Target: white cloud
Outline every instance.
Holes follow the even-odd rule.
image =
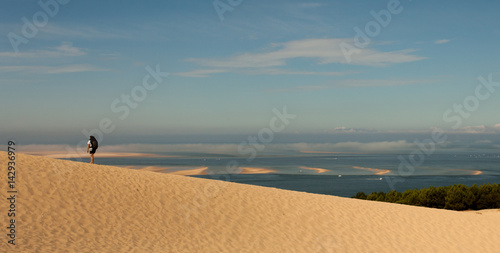
[[[466,126],[456,129],[444,129],[443,132],[447,134],[461,134],[465,135],[486,134],[500,134],[500,124],[495,124],[497,125],[484,125]]]
[[[130,38],[132,35],[125,35],[125,33],[119,33],[115,30],[111,31],[105,31],[107,32],[96,30],[95,28],[82,26],[78,27],[73,26],[69,27],[65,27],[52,24],[49,24],[41,29],[42,34],[49,34],[50,37],[59,36],[66,38],[71,37],[75,38],[94,39],[92,40],[99,39],[107,39],[126,38]]]
[[[14,72],[37,73],[49,74],[68,73],[78,72],[101,71],[109,71],[108,69],[104,69],[88,64],[72,64],[59,66],[55,66],[51,64],[48,64],[48,59],[53,59],[69,57],[77,57],[87,55],[87,50],[82,48],[75,47],[69,42],[63,42],[58,46],[42,50],[34,50],[16,53],[14,52],[0,52],[0,59],[7,59],[7,65],[0,65],[0,72]],[[15,65],[15,64],[19,58],[25,65]],[[40,60],[43,60],[43,65],[40,65]],[[32,64],[25,64],[29,61]]]
[[[31,50],[31,51],[15,53],[16,52],[0,52],[0,58],[6,57],[15,58],[50,58],[65,57],[69,57],[82,56],[87,54],[84,49],[75,47],[74,48],[70,42],[62,42],[60,46],[55,47],[50,50]]]
[[[456,133],[457,132],[470,134],[485,133],[487,129],[486,126],[482,125],[478,125],[480,126],[468,126],[457,129]]]
[[[341,76],[347,74],[354,73],[352,72],[327,72],[305,71],[299,71],[282,69],[272,68],[267,68],[265,69],[260,69],[248,71],[244,71],[243,73],[255,75],[263,74],[270,75],[310,75],[329,76]]]
[[[305,75],[328,76],[340,76],[353,73],[354,72],[327,72],[305,71],[299,71],[282,69],[274,68],[266,68],[264,69],[242,69],[237,71],[238,73],[248,75]],[[210,74],[223,73],[231,71],[230,69],[199,69],[195,70],[186,72],[181,72],[173,73],[173,75],[181,76],[186,77],[197,77],[199,78],[204,77],[208,77]]]
[[[386,46],[384,45],[392,45],[398,42],[394,41],[379,41],[374,43],[376,45]]]
[[[450,40],[448,39],[443,39],[435,41],[435,44],[444,44],[450,42]]]
[[[196,70],[185,72],[181,72],[173,73],[173,75],[188,77],[207,77],[210,75],[208,74],[222,73],[227,72],[227,70],[221,69],[198,69],[200,70]]]
[[[478,140],[473,143],[475,144],[490,144],[494,143],[490,140]]]
[[[410,85],[420,83],[426,83],[431,80],[335,80],[328,84],[320,85],[314,85],[298,86],[289,88],[274,90],[269,90],[272,92],[291,92],[312,91],[330,89],[334,88],[349,87],[376,87],[393,86]]]
[[[369,129],[355,128],[341,127],[337,127],[332,130],[333,133],[372,133],[376,131],[373,129]]]
[[[330,86],[351,87],[371,87],[378,86],[376,87],[383,86],[393,86],[408,85],[418,83],[423,81],[421,80],[342,80],[340,81],[336,81],[332,82]]]
[[[383,52],[369,48],[359,49],[358,52],[351,55],[351,61],[348,62],[342,51],[342,43],[352,44],[352,39],[308,39],[304,40],[299,40],[282,43],[277,43],[270,45],[275,49],[270,51],[262,53],[244,53],[224,59],[194,58],[187,59],[187,61],[193,62],[199,65],[216,68],[234,69],[237,68],[268,68],[272,67],[285,66],[288,60],[303,58],[308,58],[316,60],[318,64],[329,64],[334,63],[375,66],[382,66],[397,63],[411,62],[421,60],[426,58],[420,56],[412,55],[415,50],[410,49],[388,52]]]
[[[457,129],[441,129],[444,133],[449,134],[496,134],[500,133],[500,124],[496,124],[494,125],[483,125],[467,126],[461,127]]]
[[[331,84],[335,86],[352,87],[363,87],[384,86],[392,86],[407,85],[422,82],[422,80],[344,80],[346,81],[335,82]]]
[[[290,144],[293,149],[299,151],[306,151],[329,152],[380,152],[400,150],[410,149],[415,148],[415,143],[409,143],[404,140],[399,140],[397,141],[392,141],[370,142],[366,143],[358,142],[352,142],[330,143],[315,144],[307,143],[300,143]]]
[[[53,67],[47,70],[46,73],[52,74],[63,73],[84,72],[92,72],[105,71],[109,71],[108,69],[104,69],[87,64],[78,64],[76,65],[69,65],[57,67]]]
[[[357,129],[344,127],[337,127],[333,129],[333,132],[338,133],[353,133],[357,132]]]
[[[72,64],[74,65],[54,66],[43,66],[37,65],[15,66],[0,66],[0,72],[20,72],[31,73],[52,74],[66,73],[85,72],[108,71],[110,70],[97,67],[92,65],[86,64]]]
[[[312,2],[308,3],[301,3],[297,5],[301,8],[308,8],[306,9],[312,8],[316,8],[325,6],[325,4],[321,3],[317,3]]]

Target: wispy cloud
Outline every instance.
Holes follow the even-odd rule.
[[[302,8],[316,8],[321,7],[326,5],[322,3],[312,2],[308,2],[310,3],[299,3],[298,6]]]
[[[334,128],[331,132],[330,130],[329,133],[380,133],[403,134],[427,134],[433,131],[437,130],[446,134],[461,134],[465,135],[484,134],[500,134],[500,123],[493,125],[484,125],[466,126],[456,129],[445,129],[434,127],[427,129],[409,129],[399,130],[395,129],[387,130],[380,130],[359,128],[339,127]]]
[[[334,63],[375,66],[382,66],[390,64],[417,61],[425,58],[410,54],[415,51],[411,49],[388,52],[383,52],[372,49],[359,49],[356,57],[352,57],[352,61],[347,62],[341,47],[341,43],[350,43],[352,39],[307,39],[273,44],[272,45],[275,50],[263,53],[244,53],[231,57],[223,59],[191,58],[186,60],[203,66],[223,68],[264,68],[281,66],[285,66],[288,60],[300,58],[310,58],[316,60],[318,64],[329,64]]]
[[[0,52],[0,57],[4,58],[50,58],[65,57],[69,57],[82,56],[87,54],[86,50],[84,49],[72,46],[72,43],[68,42],[62,42],[60,46],[54,47],[47,50],[33,50],[25,52],[21,52],[17,53],[13,52]]]
[[[72,64],[74,65],[54,66],[42,66],[38,65],[18,66],[0,66],[0,72],[22,72],[29,73],[50,74],[70,73],[81,72],[87,72],[106,71],[110,71],[109,69],[105,69],[97,67],[92,65],[86,64]]]
[[[355,72],[328,72],[306,71],[302,71],[292,70],[273,68],[268,68],[264,69],[260,69],[247,71],[243,71],[242,73],[254,75],[263,75],[261,74],[270,75],[310,75],[329,76],[342,76],[342,75],[354,73]]]
[[[436,39],[435,44],[444,44],[449,42],[452,40],[446,39],[440,39],[442,40],[437,40]]]
[[[388,45],[392,45],[398,43],[395,41],[377,41],[379,42],[374,42],[374,45],[384,46]]]
[[[350,43],[353,39],[307,39],[305,40],[299,40],[282,43],[276,43],[269,45],[272,49],[262,53],[241,53],[231,57],[219,59],[215,58],[190,58],[185,60],[202,66],[220,69],[234,70],[242,69],[256,73],[260,71],[261,74],[326,74],[318,72],[296,71],[276,69],[276,67],[286,66],[288,61],[296,59],[310,59],[314,60],[319,64],[330,64],[334,63],[373,66],[383,66],[392,64],[416,61],[426,58],[411,54],[416,50],[410,49],[387,52],[384,52],[369,48],[361,49],[351,57],[351,61],[347,61],[342,50],[342,43]],[[330,72],[326,75],[336,75],[338,73]],[[271,70],[261,70],[271,68]],[[194,76],[199,77],[199,75]]]
[[[219,69],[198,69],[200,70],[196,70],[185,72],[181,72],[173,73],[173,75],[188,77],[207,77],[210,75],[208,74],[222,73],[226,72],[229,70]]]
[[[83,72],[106,71],[110,70],[97,67],[91,64],[68,64],[56,66],[57,62],[61,62],[56,59],[71,57],[78,57],[87,55],[87,50],[85,49],[73,46],[71,42],[63,42],[58,46],[40,50],[34,50],[16,53],[12,52],[0,52],[0,57],[3,61],[5,65],[0,65],[0,72],[18,72],[42,74],[53,74],[68,73]],[[39,63],[42,59],[43,64]],[[50,62],[49,59],[53,59]]]
[[[431,81],[429,80],[410,79],[404,80],[373,80],[357,79],[352,80],[334,80],[329,83],[321,85],[311,85],[297,86],[288,88],[280,89],[268,90],[271,92],[292,92],[313,91],[331,89],[337,88],[362,87],[380,87],[409,85],[421,83],[427,83]]]
[[[372,133],[377,134],[428,134],[434,131],[438,131],[447,134],[471,135],[482,134],[500,134],[500,123],[493,125],[486,125],[466,126],[456,129],[446,129],[435,127],[424,129],[405,129],[401,130],[395,129],[384,130],[367,128],[355,128],[342,126],[334,128],[325,132],[325,133],[330,134],[368,134]]]
[[[375,131],[372,129],[365,129],[355,128],[341,127],[337,127],[332,130],[333,133],[371,133]]]
[[[70,65],[64,66],[53,67],[47,70],[46,73],[52,74],[63,73],[86,72],[93,72],[106,71],[110,71],[109,69],[105,69],[101,68],[88,64],[78,64],[74,65]]]
[[[123,39],[135,41],[155,41],[169,39],[169,35],[172,30],[184,28],[185,29],[190,29],[189,25],[179,24],[172,22],[148,22],[144,23],[140,22],[124,21],[124,23],[115,24],[83,25],[85,24],[74,25],[51,23],[40,29],[40,34],[38,38],[42,38],[46,40],[81,40],[102,41],[123,40]],[[170,32],[166,35],[165,31],[169,31]]]
[[[223,73],[232,71],[236,71],[238,73],[248,75],[305,75],[328,76],[340,76],[353,73],[355,72],[325,72],[309,71],[291,70],[275,68],[266,68],[264,69],[241,69],[237,70],[225,69],[201,69],[185,72],[181,72],[173,73],[173,75],[181,76],[186,77],[199,77],[197,78],[207,77],[211,74]]]
[[[90,26],[66,27],[58,25],[53,24],[49,24],[41,29],[42,33],[46,33],[53,37],[54,36],[60,36],[66,38],[73,38],[94,39],[92,40],[99,39],[112,39],[127,38],[130,36],[123,33],[116,32],[116,30],[112,32],[106,31],[102,31]]]
[[[413,84],[420,83],[424,80],[416,80],[412,79],[410,80],[348,80],[334,81],[328,86],[341,87],[370,87],[391,86],[395,86],[408,85]]]
[[[495,125],[489,126],[485,125],[467,126],[459,128],[454,130],[450,130],[450,133],[469,134],[496,134],[500,133],[500,123]]]
[[[349,152],[370,152],[389,151],[411,149],[415,147],[415,143],[410,143],[405,140],[400,140],[396,141],[392,141],[370,142],[365,143],[361,142],[354,142],[324,143],[299,143],[289,144],[293,150],[302,151],[317,151],[319,152],[324,151]]]

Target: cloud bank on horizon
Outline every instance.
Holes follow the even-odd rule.
[[[469,143],[465,143],[459,138],[453,138],[439,143],[433,142],[428,139],[379,141],[366,142],[356,141],[332,142],[310,143],[303,142],[295,143],[272,143],[264,146],[264,148],[258,151],[258,156],[277,155],[348,155],[359,154],[400,153],[398,154],[408,153],[419,150],[424,146],[429,149],[432,147],[432,153],[437,152],[462,152],[466,151],[479,152],[494,152],[500,148],[500,139],[477,139]],[[130,144],[108,145],[100,147],[99,151],[102,153],[133,153],[156,154],[164,154],[178,156],[189,156],[195,153],[197,156],[210,155],[218,155],[248,158],[250,153],[249,151],[255,147],[247,143],[231,144],[203,143],[181,144],[148,144]],[[85,148],[74,145],[63,145],[59,144],[45,145],[31,144],[18,146],[18,150],[23,153],[44,154],[58,154],[85,153]]]

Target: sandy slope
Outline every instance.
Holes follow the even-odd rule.
[[[8,205],[5,183],[1,184],[0,218],[2,229],[1,249],[16,252],[497,252],[500,244],[500,212],[496,210],[473,212],[456,212],[303,193],[151,172],[57,160],[49,158],[17,154],[17,193],[16,247],[7,244],[6,230]],[[0,160],[2,175],[6,175],[6,152],[0,152]],[[6,182],[5,176],[1,180]]]

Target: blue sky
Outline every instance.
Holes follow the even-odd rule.
[[[425,133],[436,127],[455,134],[499,134],[500,87],[490,91],[477,80],[479,76],[500,82],[500,68],[498,44],[500,40],[500,3],[493,1],[332,1],[232,1],[233,7],[225,0],[216,1],[218,7],[233,9],[218,14],[213,1],[40,1],[49,5],[49,12],[36,1],[19,1],[9,0],[0,11],[0,69],[1,137],[18,139],[27,144],[71,144],[83,137],[82,131],[96,130],[103,119],[111,122],[113,130],[103,136],[109,143],[186,142],[193,143],[218,139],[222,142],[239,142],[239,137],[257,133],[274,118],[273,108],[297,115],[280,134],[304,136],[299,142],[308,142],[307,136],[334,135],[344,141],[363,141],[367,134],[384,136],[371,139],[396,141],[404,134]],[[147,66],[169,74],[152,90],[141,89],[143,79],[148,75]],[[120,109],[122,96],[141,91],[141,98],[126,116]],[[453,111],[443,119],[445,112],[466,101],[480,103],[468,105],[473,109],[466,118]],[[26,27],[23,17],[38,30],[26,36],[22,33]],[[478,100],[475,93],[477,86],[488,98]],[[342,50],[347,46],[350,53],[350,60]],[[222,139],[230,134],[238,137]]]

